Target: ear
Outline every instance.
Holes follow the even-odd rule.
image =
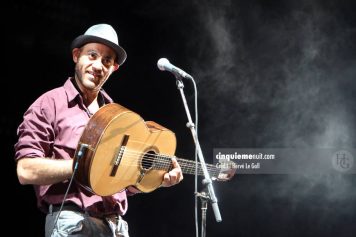
[[[113,67],[113,71],[115,71],[119,68],[119,64],[118,63],[114,63]]]
[[[74,48],[72,51],[72,56],[74,63],[77,63],[78,61],[79,56],[80,52],[80,49],[78,48]]]

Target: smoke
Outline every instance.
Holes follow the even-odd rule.
[[[354,127],[346,106],[350,106],[338,85],[344,81],[352,80],[352,76],[340,78],[336,69],[343,65],[353,66],[351,61],[346,61],[338,51],[351,40],[345,28],[338,28],[342,23],[333,12],[318,5],[306,3],[296,9],[286,6],[283,13],[277,12],[278,16],[270,17],[275,9],[265,9],[256,3],[247,15],[242,13],[247,6],[226,1],[218,3],[197,6],[200,11],[200,21],[203,26],[194,45],[199,61],[205,65],[195,64],[194,70],[199,85],[200,95],[209,109],[204,111],[204,119],[210,119],[207,133],[223,129],[220,134],[229,134],[228,140],[221,135],[218,143],[233,145],[246,144],[250,146],[293,147],[307,146],[318,147],[349,146],[353,144],[353,136],[350,129]],[[246,142],[247,136],[241,137],[241,133],[256,137]]]
[[[205,63],[194,64],[193,71],[198,83],[201,117],[203,125],[200,138],[208,149],[218,148],[267,147],[279,148],[283,147],[304,148],[352,148],[355,141],[355,122],[354,98],[349,91],[356,90],[352,83],[356,72],[354,68],[355,57],[348,52],[352,39],[355,25],[347,21],[342,3],[338,4],[327,1],[299,1],[297,5],[287,1],[270,5],[257,2],[241,3],[244,1],[209,1],[205,4],[196,4],[199,14],[198,27],[194,29],[197,38],[190,43],[196,61]],[[319,220],[313,224],[322,230],[323,223],[338,222],[337,218],[352,215],[355,206],[349,202],[356,199],[354,176],[325,174],[323,175],[288,175],[275,177],[258,176],[249,178],[254,180],[254,191],[246,188],[248,184],[239,183],[243,188],[234,188],[235,195],[241,195],[242,189],[252,196],[257,195],[267,203],[273,205],[272,200],[287,200],[291,216],[300,214],[300,210],[307,212],[316,210]],[[272,182],[275,189],[273,193],[266,187],[266,182]],[[346,204],[353,207],[345,209]]]

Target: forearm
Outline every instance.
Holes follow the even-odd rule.
[[[17,166],[17,172],[18,178],[20,183],[24,185],[26,184],[45,185],[56,183],[69,179],[72,174],[72,166],[73,160],[58,160],[46,158],[23,158],[18,161]]]

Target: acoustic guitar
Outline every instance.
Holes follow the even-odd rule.
[[[143,192],[150,192],[156,189],[161,185],[164,174],[172,168],[172,157],[176,158],[184,174],[195,174],[196,169],[199,175],[203,175],[200,163],[190,160],[178,158],[174,156],[176,145],[176,138],[173,132],[152,121],[145,121],[136,113],[116,103],[111,103],[102,107],[91,117],[82,134],[76,150],[73,165],[73,170],[75,170],[75,180],[85,188],[95,194],[102,196],[107,196],[118,192],[132,185]],[[211,164],[207,164],[207,168],[210,175],[213,180],[225,181],[231,179],[235,173],[234,165],[224,165],[223,168]]]

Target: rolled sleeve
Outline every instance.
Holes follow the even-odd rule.
[[[52,126],[50,120],[52,116],[49,110],[42,106],[43,98],[41,98],[33,104],[25,113],[23,121],[17,129],[18,141],[15,145],[15,160],[25,157],[49,157],[52,155],[50,151],[53,144],[54,131]]]

